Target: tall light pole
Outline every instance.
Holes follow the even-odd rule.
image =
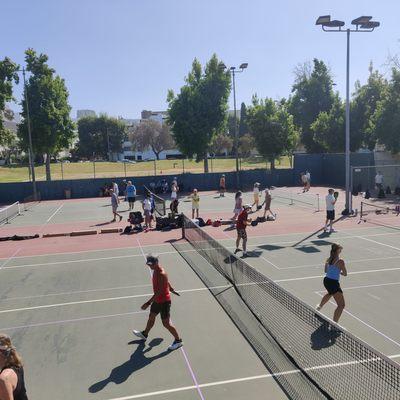
[[[350,86],[349,82],[350,66],[350,32],[372,32],[376,28],[380,26],[380,22],[372,21],[372,16],[362,16],[355,19],[350,23],[356,27],[352,29],[348,28],[344,29],[345,22],[337,20],[332,20],[330,15],[325,16],[321,16],[317,19],[316,24],[321,26],[323,31],[328,32],[337,32],[346,33],[347,39],[346,73],[346,117],[345,140],[345,176],[346,194],[345,211],[348,213],[352,213],[352,200],[350,182],[350,104]]]
[[[33,191],[33,195],[35,202],[38,198],[37,197],[37,191],[35,175],[34,162],[34,157],[32,141],[31,123],[30,118],[30,114],[28,96],[28,88],[26,84],[25,69],[24,67],[22,70],[23,75],[24,89],[24,94],[26,107],[27,117],[28,140],[29,144],[29,152],[28,150],[29,158],[30,170],[31,174]]]
[[[239,158],[238,149],[239,145],[237,125],[236,123],[237,121],[236,96],[235,79],[236,73],[241,73],[248,67],[248,63],[242,63],[238,69],[234,66],[229,69],[231,73],[232,77],[233,101],[234,99],[234,138],[235,148],[236,170],[236,185],[237,191],[240,186],[239,171]],[[220,65],[224,70],[227,67],[223,64]]]

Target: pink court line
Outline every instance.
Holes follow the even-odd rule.
[[[189,371],[196,388],[198,393],[201,400],[205,400],[201,390],[195,374],[192,367],[187,355],[183,347],[180,347],[181,354],[183,355],[186,365]],[[146,261],[146,257],[145,255],[139,239],[137,239],[137,242],[144,258]]]

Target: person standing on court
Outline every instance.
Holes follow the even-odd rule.
[[[260,183],[256,182],[254,185],[253,190],[253,197],[254,203],[253,201],[252,208],[255,204],[256,208],[256,211],[258,211],[259,207],[260,189],[259,191]]]
[[[131,183],[133,182],[129,181],[128,180],[126,190],[126,194],[127,200],[129,204],[129,210],[133,210],[136,197],[136,187]]]
[[[178,194],[179,188],[176,180],[174,180],[171,185],[171,202],[178,198]]]
[[[0,333],[0,400],[28,400],[24,379],[24,371],[21,357],[13,346],[10,337]]]
[[[195,217],[195,212],[196,214],[196,218],[200,218],[199,217],[199,204],[200,200],[199,195],[197,189],[193,189],[193,191],[191,195],[192,207],[192,219],[194,219]]]
[[[269,212],[275,219],[277,215],[271,211],[271,207],[272,197],[269,188],[266,188],[265,190],[264,209],[264,213],[263,218],[267,218],[266,217],[267,212]]]
[[[226,186],[225,174],[222,174],[220,178],[219,185],[220,198],[225,196]]]
[[[142,205],[145,219],[145,229],[146,231],[150,229],[152,229],[152,212],[153,206],[152,202],[151,195],[150,193],[147,193]]]
[[[235,194],[235,202],[234,209],[233,211],[234,215],[231,219],[235,222],[239,214],[242,212],[243,209],[242,202],[243,204],[242,193],[243,192],[239,191]]]
[[[306,179],[306,191],[309,191],[311,186],[311,175],[309,171],[306,171],[305,175]]]
[[[237,219],[236,225],[237,235],[236,244],[236,248],[234,254],[238,253],[238,252],[242,251],[239,247],[241,239],[243,243],[243,256],[246,257],[247,255],[247,234],[246,229],[248,224],[251,223],[251,219],[248,218],[248,213],[251,208],[252,207],[248,204],[244,205],[244,206]]]
[[[336,231],[333,228],[333,224],[335,217],[335,205],[337,200],[334,195],[334,190],[329,188],[327,196],[325,197],[326,203],[326,219],[324,228],[324,232],[327,232],[329,223],[330,228],[329,232],[331,233]]]
[[[163,325],[172,335],[174,339],[173,343],[167,349],[171,351],[179,348],[184,344],[176,329],[171,322],[170,318],[171,302],[171,297],[170,292],[176,293],[169,282],[167,273],[160,265],[158,256],[149,254],[146,258],[146,264],[152,271],[152,282],[154,295],[147,302],[142,305],[141,309],[146,310],[150,305],[150,313],[145,330],[141,331],[134,330],[133,333],[142,340],[146,340],[150,331],[154,325],[157,315],[160,314]]]
[[[303,172],[301,172],[301,181],[303,188],[303,194],[306,191],[307,187],[307,178],[305,173]]]
[[[378,171],[375,177],[375,183],[376,189],[379,193],[380,189],[383,189],[383,182],[384,178],[381,172],[382,171]]]
[[[115,222],[117,216],[119,217],[119,221],[121,221],[123,217],[118,213],[118,206],[120,202],[118,197],[112,188],[108,191],[110,192],[111,200],[112,211],[113,215],[113,220],[110,222]]]
[[[343,247],[334,243],[331,247],[330,255],[325,264],[325,276],[323,282],[325,289],[326,287],[327,293],[323,297],[320,303],[316,308],[319,312],[325,304],[330,300],[333,295],[338,307],[334,310],[333,321],[337,323],[345,307],[345,301],[343,292],[340,286],[340,276],[347,276],[347,272],[345,262],[341,259],[339,257]]]
[[[116,182],[112,182],[112,188],[117,197],[119,197],[119,188],[117,183]]]

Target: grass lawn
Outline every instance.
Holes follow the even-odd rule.
[[[109,178],[118,177],[152,176],[156,173],[157,176],[178,174],[182,173],[184,167],[184,172],[197,173],[203,173],[204,168],[202,162],[197,163],[193,160],[161,160],[156,162],[150,161],[138,162],[135,164],[112,162],[97,162],[59,163],[51,164],[51,170],[52,180],[92,178],[109,177]],[[18,182],[29,181],[29,171],[27,166],[15,166],[7,167],[0,167],[0,182]],[[209,168],[210,172],[227,172],[235,170],[235,159],[215,159],[209,161]],[[267,164],[263,161],[259,159],[243,159],[241,163],[241,169],[244,170],[262,168],[266,168]],[[36,180],[41,181],[45,180],[45,167],[42,165],[35,168]],[[276,168],[290,168],[290,161],[288,157],[283,157],[280,162],[276,162]]]

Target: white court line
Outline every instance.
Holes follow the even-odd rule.
[[[253,381],[270,378],[299,373],[303,371],[297,369],[277,373],[265,374],[227,380],[217,381],[202,384],[198,384],[200,388],[205,388],[244,382]],[[174,393],[193,390],[197,389],[197,387],[193,385],[191,386],[185,386],[176,388],[150,392],[134,395],[108,399],[109,400],[132,400],[164,395]],[[339,367],[360,364],[377,361],[380,359],[378,358],[373,358],[357,361],[352,361],[333,364],[330,364],[312,367],[304,368],[304,371],[312,371]],[[400,355],[392,355],[388,357],[392,359],[400,356]]]
[[[394,249],[398,251],[400,251],[400,248],[398,247],[393,246],[388,244],[379,242],[368,238],[367,237],[357,236],[361,239],[374,243],[378,244],[382,246],[388,247]]]
[[[358,271],[352,272],[350,272],[346,275],[353,275],[369,273],[384,272],[392,271],[396,271],[400,270],[400,267],[396,267],[394,268],[390,268],[371,270]],[[274,280],[274,282],[278,283],[283,282],[297,281],[304,280],[312,279],[323,278],[326,276],[324,275],[315,275],[317,276],[300,277],[294,278],[290,278]]]
[[[63,209],[64,204],[65,203],[61,204],[53,214],[46,220],[46,225],[49,221],[50,223],[50,221],[61,209],[62,207]]]
[[[12,313],[13,312],[28,311],[42,309],[46,309],[73,305],[84,304],[97,303],[102,302],[115,301],[129,299],[145,297],[151,297],[155,293],[149,293],[145,294],[125,296],[113,297],[99,299],[89,300],[85,300],[72,302],[60,303],[44,305],[28,307],[12,309],[0,310],[0,314]],[[207,287],[198,288],[179,290],[179,293],[188,293],[206,291],[210,289]],[[225,288],[230,286],[222,285],[224,286],[217,286],[210,288],[212,289]]]
[[[347,314],[372,330],[383,337],[391,342],[397,346],[400,347],[400,343],[399,343],[393,339],[377,329],[361,319],[350,312],[348,310],[344,309],[343,311]],[[335,306],[336,306],[336,303],[331,300],[328,302],[330,303]],[[317,292],[318,296],[323,297],[323,294]]]
[[[46,326],[62,324],[68,323],[85,321],[92,320],[115,317],[131,315],[146,313],[146,311],[134,311],[136,312],[131,312],[115,314],[102,315],[89,317],[85,317],[72,319],[53,321],[25,325],[17,326],[12,327],[0,328],[0,331],[4,331],[21,329],[25,329],[29,328]]]
[[[18,248],[4,263],[0,265],[0,271],[1,269],[5,269],[7,268],[6,266],[15,256],[17,254],[20,252],[21,248]]]
[[[3,301],[22,300],[29,299],[49,297],[53,297],[66,295],[81,294],[97,292],[128,289],[134,288],[147,287],[153,286],[149,284],[144,284],[142,285],[138,285],[126,286],[106,288],[100,289],[102,288],[96,289],[91,289],[79,291],[62,292],[58,292],[40,295],[27,296],[13,297],[8,297],[0,300]]]
[[[364,288],[379,287],[387,286],[398,285],[400,284],[400,282],[392,282],[390,283],[377,284],[358,286],[344,287],[341,289],[345,290],[360,289]],[[327,292],[325,291],[317,291],[314,293],[321,294],[321,293],[323,294]]]

